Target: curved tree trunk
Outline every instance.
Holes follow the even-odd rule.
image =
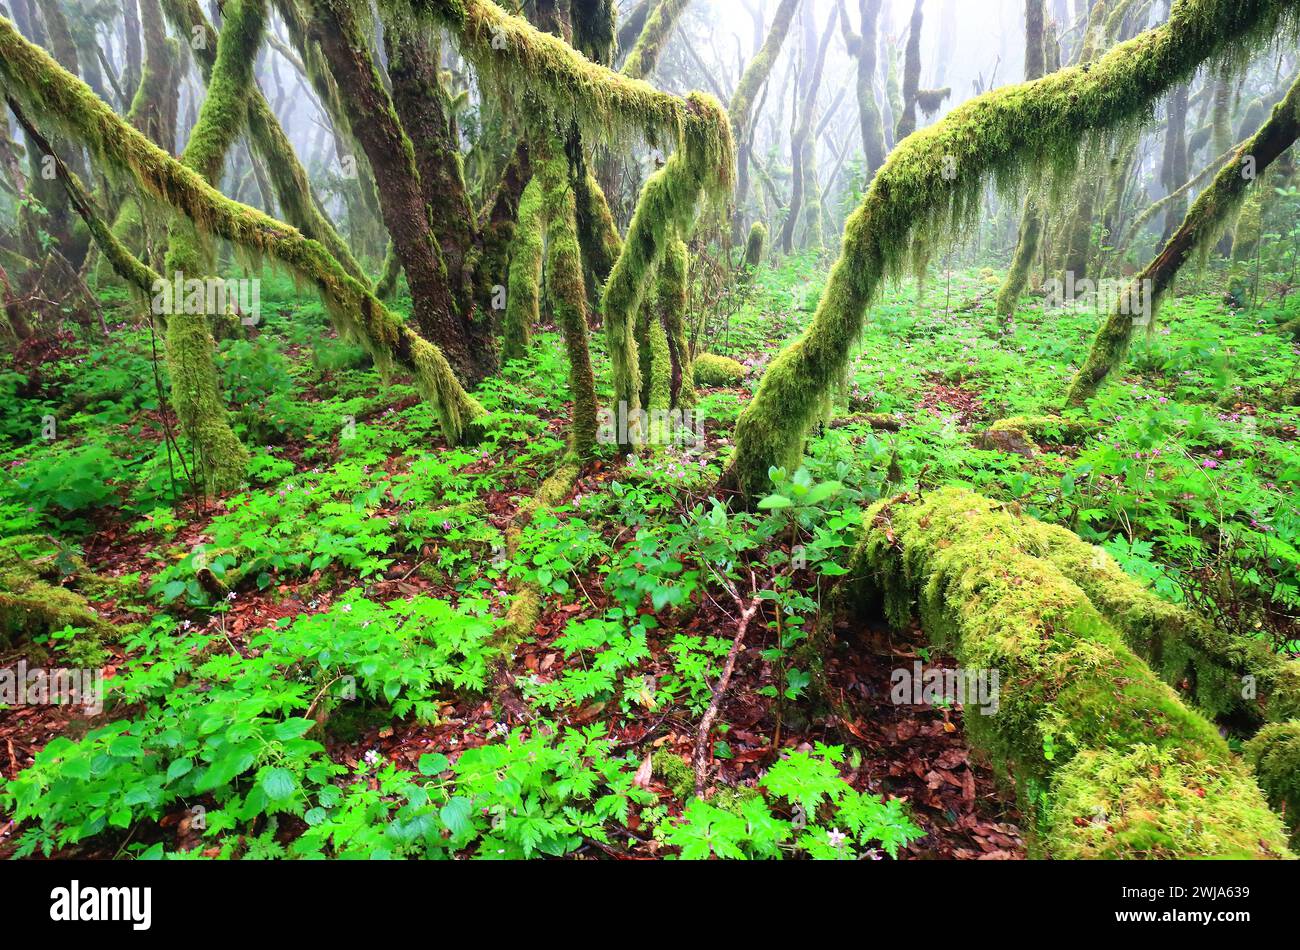
[[[1297,8],[1285,0],[1183,0],[1168,22],[1112,50],[1088,70],[1062,70],[1029,84],[994,91],[967,102],[923,135],[896,147],[847,224],[841,254],[809,328],[773,362],[736,426],[734,452],[722,485],[752,498],[766,491],[770,466],[797,467],[805,438],[832,387],[842,379],[867,306],[886,276],[901,272],[914,237],[922,238],[957,219],[978,201],[988,176],[1022,167],[1029,155],[1074,146],[1081,131],[1114,127],[1142,115],[1160,95],[1189,76],[1201,62],[1281,23],[1295,23]]]
[[[1072,382],[1065,402],[1075,407],[1086,403],[1126,355],[1134,325],[1152,320],[1160,301],[1183,265],[1196,250],[1217,239],[1221,227],[1229,219],[1253,181],[1300,137],[1300,84],[1299,80],[1256,135],[1237,150],[1236,158],[1223,167],[1197,200],[1158,256],[1134,278],[1123,298],[1098,332],[1088,356]]]

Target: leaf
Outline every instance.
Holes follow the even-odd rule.
[[[809,506],[818,504],[840,491],[843,487],[838,481],[832,481],[821,483],[816,485],[809,491],[804,499],[804,504]]]
[[[449,761],[446,756],[440,753],[423,754],[419,760],[418,766],[420,774],[426,776],[431,776],[439,774],[447,770],[449,766]]]
[[[652,752],[648,752],[633,778],[633,786],[640,788],[649,788],[652,778],[653,769],[652,762]]]
[[[269,800],[276,802],[287,800],[293,795],[297,788],[297,781],[293,774],[284,768],[272,768],[262,777],[261,784]]]
[[[469,798],[461,796],[455,796],[439,811],[439,816],[444,825],[457,837],[471,829],[470,817],[472,810],[472,804]]]

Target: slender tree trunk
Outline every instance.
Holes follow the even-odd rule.
[[[815,143],[810,142],[816,110],[816,101],[830,43],[836,28],[838,9],[833,7],[826,26],[815,51],[800,110],[800,118],[791,140],[792,160],[792,191],[789,212],[781,233],[781,245],[783,252],[790,253],[793,249],[795,229],[799,222],[810,186],[815,188]]]
[[[1044,211],[1038,191],[1040,184],[1033,180],[1024,201],[1016,245],[1010,268],[997,297],[996,309],[999,316],[1008,317],[1013,314],[1028,282],[1030,270],[1038,255],[1044,224]],[[1032,82],[1045,74],[1046,60],[1044,25],[1044,0],[1025,0],[1025,79]]]

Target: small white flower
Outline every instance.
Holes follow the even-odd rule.
[[[346,603],[341,606],[341,610],[346,613],[351,612],[352,608],[351,604]]]
[[[365,762],[370,765],[376,765],[380,760],[380,756],[377,750],[372,749],[365,752],[364,757],[363,756]]]
[[[838,849],[843,847],[847,840],[847,835],[833,827],[828,833],[828,841],[831,846]]]

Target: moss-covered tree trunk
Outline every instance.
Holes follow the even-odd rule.
[[[774,16],[772,24],[758,52],[745,68],[729,103],[728,111],[737,152],[736,214],[733,219],[733,233],[737,239],[742,232],[744,209],[748,196],[750,183],[749,170],[753,140],[753,113],[759,92],[767,81],[788,35],[801,0],[781,0]]]
[[[526,187],[533,175],[531,156],[527,143],[520,140],[503,169],[495,190],[478,215],[478,263],[475,270],[480,292],[487,291],[495,298],[499,288],[507,286],[511,244],[514,240],[523,210],[522,199]],[[485,311],[497,316],[495,300],[490,300]]]
[[[1062,69],[1034,82],[986,93],[960,106],[932,128],[895,148],[846,225],[842,250],[809,328],[773,362],[737,423],[734,453],[721,485],[752,498],[768,490],[770,466],[797,467],[804,440],[833,386],[841,382],[866,309],[885,277],[901,273],[915,237],[923,237],[976,215],[985,181],[996,174],[1004,180],[1049,156],[1069,156],[1081,132],[1111,128],[1143,115],[1157,97],[1188,77],[1202,61],[1297,20],[1298,9],[1286,0],[1182,0],[1167,23],[1113,49],[1089,69]]]
[[[875,505],[866,515],[862,539],[848,570],[864,603],[884,603],[889,621],[901,627],[917,616],[934,643],[954,652],[962,668],[997,676],[994,712],[981,716],[970,703],[965,723],[972,741],[1015,778],[1020,805],[1030,819],[1030,847],[1039,855],[1060,858],[1214,857],[1290,858],[1282,828],[1251,776],[1208,720],[1189,708],[1129,648],[1100,603],[1040,551],[1034,523],[1020,520],[1002,504],[953,487],[914,498],[907,496]]]
[[[1170,99],[1167,115],[1167,124],[1161,174],[1162,181],[1167,193],[1175,192],[1189,177],[1186,129],[1189,89],[1187,84],[1183,83],[1176,87]],[[1165,224],[1162,240],[1167,241],[1180,225],[1188,207],[1184,198],[1179,198],[1170,202],[1165,211]]]
[[[539,318],[540,288],[543,266],[544,238],[543,191],[541,179],[534,177],[524,189],[519,205],[518,218],[510,253],[510,263],[506,291],[506,307],[503,328],[502,359],[506,361],[523,358],[527,352],[533,326]]]
[[[231,428],[213,360],[214,346],[208,323],[211,314],[186,312],[190,309],[175,301],[166,319],[165,349],[172,388],[172,401],[182,433],[189,439],[195,458],[195,468],[210,488],[218,492],[234,487],[243,479],[249,456]],[[224,26],[219,38],[208,90],[181,161],[214,186],[220,178],[228,152],[243,127],[253,78],[253,66],[266,24],[265,0],[232,0],[226,5]],[[177,215],[171,224],[163,273],[169,277],[179,273],[185,280],[208,277],[215,259],[211,249],[192,222]]]
[[[816,189],[815,145],[813,130],[816,114],[816,102],[831,40],[835,33],[839,9],[833,7],[820,41],[816,45],[810,73],[803,91],[799,121],[792,135],[791,147],[792,159],[792,188],[789,209],[780,237],[782,251],[789,254],[793,249],[796,228],[803,218],[805,204],[816,209],[815,227],[809,232],[815,245],[820,245],[820,201],[810,200]],[[805,7],[808,29],[812,29],[811,7]]]
[[[54,240],[61,254],[76,266],[80,264],[87,250],[84,234],[77,234],[74,214],[67,197],[59,183],[43,174],[38,164],[40,158],[33,149],[29,157],[32,169],[30,184],[31,193],[43,204],[45,211],[43,228]],[[61,66],[75,76],[81,75],[80,60],[65,14],[57,1],[37,4],[35,11],[39,16],[31,19],[33,35],[37,42],[47,47]],[[69,166],[81,179],[86,177],[85,165],[79,149],[56,137],[51,142],[58,153],[66,158]]]
[[[415,25],[407,14],[393,12],[385,17],[385,45],[388,53],[387,70],[392,86],[392,99],[402,127],[412,142],[422,195],[439,245],[453,299],[458,313],[472,313],[476,303],[474,275],[471,258],[478,237],[459,159],[459,147],[444,90],[438,76],[439,58],[438,48],[429,41],[427,28]]]
[[[299,229],[307,237],[321,242],[352,277],[364,281],[365,273],[352,251],[325,215],[312,192],[308,176],[273,110],[255,84],[250,90],[248,102],[247,129],[253,148],[268,171],[280,212],[288,223]],[[203,39],[192,52],[200,70],[209,81],[215,55],[217,36],[196,0],[163,0],[165,13],[182,36]],[[147,5],[158,0],[146,0]]]
[[[631,79],[647,79],[653,74],[663,50],[670,39],[681,16],[692,0],[659,0],[658,4],[646,19],[645,24],[622,66],[621,73]]]
[[[1014,313],[1020,297],[1028,282],[1030,270],[1038,256],[1044,224],[1044,211],[1038,190],[1041,185],[1031,181],[1030,190],[1024,201],[1017,239],[1009,270],[996,298],[996,311],[1000,316],[1009,317]],[[1046,68],[1044,23],[1045,17],[1044,0],[1025,0],[1025,80],[1031,81],[1041,78]]]
[[[422,187],[415,150],[400,121],[391,98],[380,77],[351,5],[345,0],[310,0],[309,35],[320,47],[334,79],[347,101],[366,120],[353,123],[353,132],[365,152],[376,178],[384,221],[411,288],[414,320],[423,336],[438,346],[461,378],[471,382],[481,379],[493,365],[491,342],[484,334],[474,334],[467,314],[460,311]]]
[[[1300,82],[1296,83],[1255,136],[1238,150],[1234,160],[1225,165],[1198,198],[1162,251],[1138,274],[1098,332],[1088,356],[1072,382],[1065,401],[1074,407],[1084,404],[1125,357],[1135,324],[1152,320],[1161,299],[1172,284],[1179,271],[1194,252],[1217,239],[1219,230],[1233,213],[1252,184],[1300,136]]]
[[[868,183],[884,162],[886,151],[884,128],[881,112],[875,96],[875,81],[878,70],[879,26],[881,0],[859,0],[861,33],[853,32],[846,10],[840,0],[840,16],[846,44],[850,54],[856,61],[856,90],[859,114],[859,122],[864,152],[863,181]]]
[[[896,141],[901,141],[917,130],[917,108],[928,115],[937,111],[943,101],[951,92],[950,88],[920,89],[921,66],[920,51],[924,0],[916,0],[910,23],[910,28],[904,63],[901,96],[901,107],[897,118]]]
[[[660,265],[656,291],[659,315],[664,329],[670,365],[670,393],[669,406],[674,409],[688,408],[696,404],[693,376],[693,364],[687,336],[686,320],[688,303],[688,283],[689,255],[686,243],[679,238],[670,244]]]
[[[59,67],[41,48],[25,40],[7,21],[0,17],[0,76],[10,93],[61,126],[110,167],[133,178],[148,193],[186,216],[208,238],[224,238],[254,258],[272,258],[287,267],[292,273],[317,287],[333,319],[342,328],[358,337],[381,368],[400,367],[412,373],[423,395],[434,405],[446,438],[453,444],[474,438],[483,408],[462,388],[442,352],[381,304],[363,283],[354,278],[317,242],[307,240],[299,232],[254,209],[227,199],[192,169],[170,157],[124,121],[74,77]]]
[[[548,154],[539,171],[545,218],[547,222],[547,289],[556,321],[563,333],[569,365],[570,394],[573,404],[570,428],[572,452],[580,459],[587,459],[595,448],[597,429],[595,384],[587,340],[587,296],[577,229],[575,192],[570,180],[569,166],[557,136],[550,144]]]

